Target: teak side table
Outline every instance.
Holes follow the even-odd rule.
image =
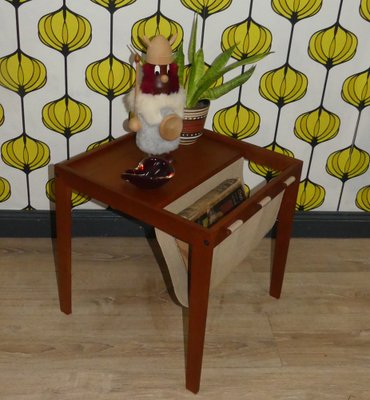
[[[284,156],[268,150],[205,130],[203,135],[194,145],[182,146],[172,153],[175,175],[170,182],[157,189],[141,189],[121,179],[121,173],[135,166],[146,156],[135,145],[135,134],[130,133],[87,153],[76,156],[55,166],[57,243],[57,264],[60,307],[63,312],[69,315],[72,311],[71,290],[71,228],[72,224],[71,203],[72,190],[81,192],[147,224],[151,225],[188,244],[191,250],[189,257],[189,307],[188,338],[186,372],[186,388],[195,393],[199,391],[205,334],[213,250],[219,244],[231,234],[230,226],[237,220],[245,222],[260,210],[266,198],[274,198],[284,191],[276,222],[276,235],[270,283],[270,295],[279,298],[281,291],[302,164],[300,160]],[[169,212],[165,207],[242,157],[280,172],[279,174],[244,202],[208,229]]]

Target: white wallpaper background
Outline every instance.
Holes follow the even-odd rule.
[[[167,37],[178,31],[175,49],[183,39],[186,49],[194,12],[199,14],[199,42],[203,47],[208,64],[223,49],[236,45],[233,55],[235,60],[270,50],[274,53],[260,61],[252,78],[241,88],[212,103],[206,126],[218,132],[303,159],[304,165],[296,209],[307,211],[370,211],[370,0],[111,0],[0,0],[0,150],[0,210],[51,209],[54,201],[53,164],[125,134],[121,124],[128,117],[121,98],[134,86],[134,71],[127,45],[133,45],[139,51],[144,50],[138,37],[145,33],[149,37],[159,32]],[[246,182],[251,188],[259,181],[275,176],[273,171],[251,164],[246,166]],[[76,208],[94,208],[100,207],[76,192],[71,200]]]

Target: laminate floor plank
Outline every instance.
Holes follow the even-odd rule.
[[[141,238],[73,238],[73,313],[67,316],[59,311],[52,239],[0,238],[0,400],[86,400],[151,399],[304,400],[370,400],[370,239],[292,239],[281,300],[268,297],[268,286],[272,241],[265,238],[247,260],[237,267],[210,296],[209,309],[201,388],[197,397],[184,389],[185,361],[183,312],[173,299],[165,267],[154,241]]]

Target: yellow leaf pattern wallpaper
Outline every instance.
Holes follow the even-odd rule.
[[[234,47],[232,58],[237,62],[249,56],[272,52],[259,62],[253,76],[248,82],[212,103],[206,125],[218,134],[253,143],[273,151],[302,159],[304,163],[296,207],[300,211],[370,212],[370,2],[366,0],[49,0],[0,0],[0,22],[2,29],[0,40],[0,210],[47,210],[54,207],[55,197],[53,165],[82,152],[88,151],[125,134],[123,124],[128,115],[124,105],[124,98],[135,86],[135,67],[131,51],[146,52],[140,37],[161,34],[168,38],[177,33],[173,48],[174,52],[182,43],[187,49],[194,12],[199,16],[198,42],[205,52],[205,60],[209,66],[218,53]],[[245,180],[249,188],[275,177],[276,171],[251,163],[245,163]],[[77,208],[102,208],[81,193],[72,193],[72,205]],[[243,65],[235,74],[245,72]]]

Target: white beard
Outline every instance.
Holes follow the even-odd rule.
[[[144,152],[150,154],[157,155],[170,152],[176,149],[179,144],[180,138],[170,141],[163,139],[159,133],[159,126],[165,115],[176,114],[182,119],[185,101],[185,92],[181,88],[178,93],[153,95],[151,94],[143,94],[140,90],[136,93],[132,90],[127,97],[127,104],[130,110],[135,112],[141,121],[142,127],[137,133],[136,138],[136,145]]]
[[[128,96],[128,104],[130,111],[135,110],[135,114],[141,114],[150,125],[159,124],[163,118],[160,112],[161,108],[168,108],[172,109],[174,113],[183,118],[183,112],[185,101],[185,92],[181,87],[177,93],[165,94],[159,94],[155,95],[143,93],[139,90],[135,95],[135,91],[131,91]]]

